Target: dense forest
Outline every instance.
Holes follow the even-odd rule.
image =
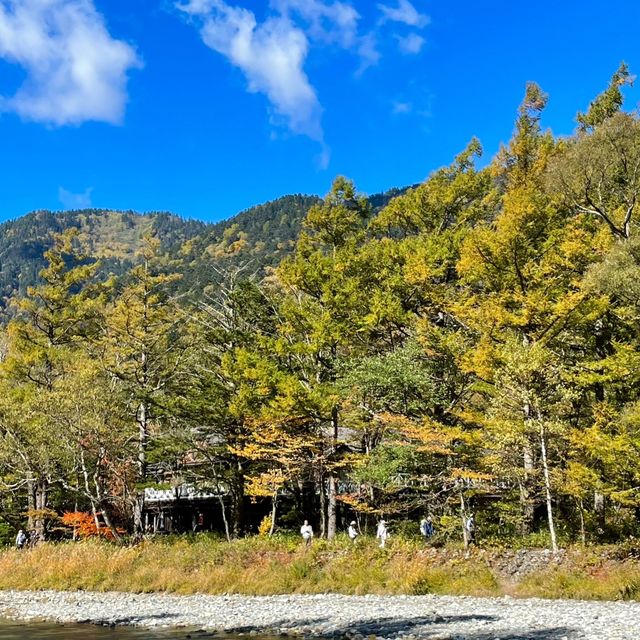
[[[553,548],[567,541],[613,541],[640,534],[640,247],[637,218],[640,205],[640,119],[623,109],[623,89],[632,80],[624,64],[578,119],[574,135],[559,139],[540,125],[548,97],[533,82],[527,86],[510,141],[480,169],[481,144],[473,139],[449,166],[435,171],[425,182],[375,206],[346,178],[338,177],[324,200],[291,197],[276,216],[266,204],[229,225],[185,238],[176,261],[152,232],[141,238],[129,271],[107,280],[95,278],[101,263],[88,259],[82,231],[72,228],[56,236],[37,285],[14,295],[16,314],[0,339],[0,509],[7,529],[26,521],[41,533],[66,512],[85,512],[114,536],[142,529],[144,488],[185,483],[221,497],[217,508],[229,536],[248,533],[247,500],[269,506],[261,531],[297,526],[307,517],[329,538],[349,519],[401,521],[429,513],[442,536],[463,537],[462,519],[471,512],[486,537],[540,536]],[[215,285],[196,276],[206,263],[216,267]],[[178,282],[188,277],[190,296],[175,295]],[[271,256],[257,269],[252,254]]]
[[[104,279],[110,275],[121,276],[133,266],[145,236],[152,235],[160,239],[163,252],[177,252],[186,241],[203,232],[209,226],[199,221],[185,220],[174,215],[162,212],[140,215],[131,211],[126,212],[86,209],[59,213],[43,210],[0,224],[0,310],[5,309],[11,297],[23,297],[29,287],[38,283],[40,271],[46,266],[44,253],[53,246],[53,236],[70,228],[78,229],[76,245],[86,255],[100,260],[98,275]]]
[[[23,297],[29,287],[39,283],[39,274],[46,264],[44,253],[52,247],[54,235],[71,228],[78,228],[76,247],[91,260],[100,260],[95,279],[122,276],[138,262],[140,249],[146,236],[154,236],[160,243],[160,251],[173,259],[173,268],[183,276],[175,284],[175,294],[198,294],[218,281],[218,270],[241,265],[261,276],[294,250],[304,218],[311,207],[321,200],[316,196],[290,195],[248,209],[227,220],[213,224],[187,219],[165,212],[139,214],[135,212],[88,209],[55,213],[43,210],[0,224],[0,317],[10,315],[11,308],[8,302],[14,297]],[[407,189],[395,189],[388,192],[373,195],[368,198],[374,211],[380,210],[394,197]]]

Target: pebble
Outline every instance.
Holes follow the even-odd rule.
[[[223,596],[73,592],[28,592],[0,591],[0,616],[21,621],[45,620],[63,623],[84,622],[108,626],[133,625],[148,628],[184,627],[251,636],[264,634],[283,637],[400,640],[637,640],[640,636],[640,602],[593,602],[529,599],[432,596],[382,596],[300,595],[253,597],[230,595]]]

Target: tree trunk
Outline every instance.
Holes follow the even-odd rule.
[[[102,516],[104,520],[105,524],[111,532],[115,541],[119,543],[122,541],[122,537],[113,523],[109,515],[106,504],[101,504],[101,508]]]
[[[332,468],[329,476],[328,493],[327,535],[327,539],[334,539],[337,532],[337,481],[335,472]],[[337,454],[339,420],[337,407],[333,407],[331,420],[332,430],[332,443],[331,441],[332,454],[335,458]]]
[[[466,523],[466,508],[464,498],[463,490],[461,485],[459,494],[460,500],[460,511],[462,527],[463,536],[463,540],[465,548],[468,548],[469,544],[469,539],[468,539]]]
[[[607,320],[607,316],[597,319],[594,326],[595,346],[596,355],[601,359],[604,359],[611,354],[612,350],[611,339],[611,334]],[[594,507],[599,534],[605,533],[606,525],[606,515],[605,496],[597,491],[594,494]],[[605,399],[605,389],[603,384],[600,382],[595,384],[594,391],[596,402],[603,402]]]
[[[527,535],[533,532],[534,516],[534,505],[531,496],[531,487],[532,477],[534,470],[534,459],[533,448],[528,440],[524,446],[522,451],[523,461],[523,476],[520,485],[521,520],[520,531],[521,535]],[[526,401],[523,406],[523,410],[525,426],[530,425],[531,417],[531,405]],[[528,428],[525,434],[525,438],[528,438]]]
[[[90,501],[92,514],[96,528],[96,532],[97,530],[99,532],[101,528],[101,524],[99,520],[99,516],[98,509],[96,505],[95,501],[91,496]]]
[[[320,491],[319,490],[320,508],[320,536],[324,538],[327,534],[327,518],[325,483],[325,479],[324,475],[321,470],[320,477],[319,485]]]
[[[594,509],[596,514],[596,518],[598,529],[598,534],[600,535],[604,534],[606,526],[606,500],[605,495],[595,490],[594,495]]]
[[[27,501],[28,509],[27,513],[28,517],[27,527],[29,531],[35,530],[35,521],[36,499],[35,480],[31,475],[27,481]]]
[[[146,454],[148,441],[148,410],[145,402],[141,402],[138,408],[137,419],[139,428],[138,441],[138,457],[137,462],[138,484],[143,485],[146,480],[147,464]],[[136,489],[133,517],[134,515],[134,529],[136,533],[144,533],[143,515],[144,505],[144,488],[140,486]],[[146,359],[144,352],[142,357],[144,365]]]
[[[584,504],[582,499],[577,500],[580,522],[580,533],[581,543],[586,546],[586,535],[584,513]]]
[[[141,402],[139,405],[137,415],[137,420],[139,429],[138,438],[138,455],[137,459],[138,477],[140,481],[144,481],[146,474],[146,454],[148,439],[148,412],[146,402]]]
[[[97,532],[101,529],[101,524],[99,520],[98,511],[95,499],[90,487],[89,474],[85,460],[84,452],[81,448],[79,458],[81,466],[83,477],[85,493],[89,500],[91,505],[91,509]],[[97,486],[98,471],[98,467],[96,467],[96,472],[93,477],[94,486]],[[74,529],[74,540],[75,538],[75,527]],[[76,506],[76,512],[77,510],[77,504]]]
[[[231,535],[229,523],[226,513],[226,509],[224,501],[222,486],[215,463],[212,462],[210,466],[215,484],[215,488],[218,500],[220,504],[223,523],[225,531],[225,535],[228,542],[231,542]]]
[[[231,534],[228,520],[226,514],[226,510],[224,502],[224,498],[218,489],[218,499],[220,504],[223,523],[225,531],[225,535],[228,542],[231,542]]]
[[[269,533],[269,537],[273,536],[275,529],[276,518],[277,512],[277,499],[278,495],[276,491],[272,497],[271,525]]]
[[[546,435],[543,421],[539,416],[540,430],[541,459],[543,467],[545,490],[547,510],[548,520],[548,525],[553,553],[557,553],[558,549],[557,544],[556,532],[553,515],[551,486],[546,445]]]
[[[46,479],[41,478],[36,482],[35,493],[35,506],[37,514],[34,523],[34,527],[39,541],[44,540],[45,534],[45,519],[44,512],[47,508],[48,486]]]
[[[337,529],[336,506],[336,479],[332,471],[329,477],[328,482],[328,507],[327,530],[327,539],[333,539],[336,537]]]
[[[523,477],[520,483],[520,494],[521,518],[520,531],[521,535],[527,535],[533,532],[534,516],[534,505],[531,496],[531,479],[534,469],[534,461],[533,452],[531,447],[528,443],[523,450]]]
[[[100,529],[100,523],[95,508],[95,502],[97,502],[105,524],[111,532],[113,537],[116,542],[121,542],[121,537],[110,517],[108,511],[108,501],[103,488],[103,479],[101,473],[101,466],[105,456],[105,450],[101,448],[99,457],[93,478],[94,487],[95,489],[96,501],[91,497],[92,508],[94,509],[94,516],[97,528]],[[142,525],[138,531],[143,531]],[[82,459],[84,467],[84,455]],[[142,519],[140,514],[140,520]]]
[[[244,490],[245,486],[244,476],[244,472],[241,461],[236,460],[235,467],[235,472],[231,481],[230,493],[231,501],[231,530],[233,538],[239,538],[243,535],[245,527],[245,513],[244,502],[245,494]]]

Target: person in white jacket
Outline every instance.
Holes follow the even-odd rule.
[[[379,547],[384,548],[389,535],[385,520],[381,519],[378,524],[377,532],[376,536],[380,541]]]
[[[25,530],[20,529],[16,537],[16,541],[15,541],[17,549],[23,549],[25,546],[27,542],[27,537],[24,531]]]
[[[308,548],[310,546],[313,538],[313,528],[306,519],[300,530],[300,533]]]
[[[352,521],[349,526],[348,531],[348,535],[351,541],[355,544],[359,535],[359,531],[358,531],[356,522]]]

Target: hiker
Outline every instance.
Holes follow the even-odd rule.
[[[27,536],[24,530],[20,529],[16,537],[15,543],[17,549],[23,549],[25,546],[27,542]]]
[[[355,544],[359,535],[356,522],[352,521],[349,526],[348,529],[348,535],[351,541]]]
[[[467,542],[467,544],[476,544],[476,539],[475,537],[476,531],[474,515],[470,514],[466,520],[464,525],[465,527]]]
[[[422,519],[420,523],[420,532],[424,540],[426,541],[434,535],[435,531],[431,516],[426,517]]]
[[[305,542],[307,547],[310,547],[313,537],[313,531],[312,527],[306,519],[303,525],[300,530],[302,537]]]
[[[381,519],[378,525],[377,531],[376,538],[380,539],[379,547],[384,548],[389,535],[385,520]]]
[[[36,529],[32,529],[34,530],[30,530],[27,536],[27,546],[34,549],[40,540],[40,535]]]

